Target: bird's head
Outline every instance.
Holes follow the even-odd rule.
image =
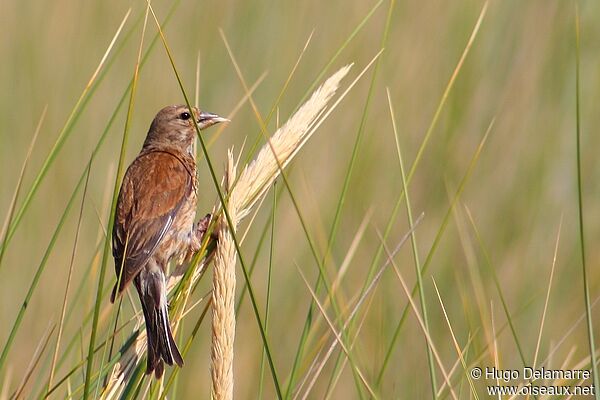
[[[228,122],[229,120],[218,115],[200,110],[194,106],[191,111],[186,105],[175,105],[165,107],[159,111],[152,122],[143,147],[174,147],[186,151],[190,149],[194,141],[196,133],[194,123],[194,119],[201,131],[220,122]]]

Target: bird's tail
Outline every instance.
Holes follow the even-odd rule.
[[[175,363],[181,367],[183,364],[183,359],[172,335],[168,313],[166,297],[166,288],[164,274],[160,271],[142,271],[138,276],[141,282],[136,282],[136,287],[140,288],[140,297],[144,314],[146,327],[148,348],[147,353],[147,365],[146,374],[154,373],[157,379],[161,377],[164,371],[163,361],[168,365],[172,365]]]

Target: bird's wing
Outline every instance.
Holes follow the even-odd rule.
[[[151,152],[139,156],[127,170],[120,190],[115,217],[112,240],[117,278],[121,274],[119,294],[144,266],[172,225],[178,211],[193,189],[192,178],[180,160],[169,153],[161,152]],[[116,289],[113,293],[113,300],[116,293]]]

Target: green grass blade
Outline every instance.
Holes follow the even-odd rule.
[[[271,231],[268,268],[267,286],[265,310],[265,332],[268,333],[269,311],[272,278],[273,256],[274,248],[275,226],[275,220],[277,205],[277,192],[274,182],[273,193],[273,201],[271,217]],[[264,351],[261,356],[259,380],[259,391],[258,398],[263,398],[264,363]]]
[[[129,399],[136,399],[140,394],[142,385],[144,381],[144,366],[141,362],[136,368],[135,371],[120,397],[120,399],[126,400]]]
[[[327,243],[327,246],[322,261],[323,265],[327,265],[327,260],[336,236],[342,211],[350,184],[351,178],[353,174],[355,164],[363,138],[365,127],[377,76],[382,57],[379,57],[374,66],[369,87],[366,98],[354,143],[351,154],[350,160],[347,168],[342,187],[338,200],[332,224]],[[387,43],[388,35],[391,24],[392,16],[395,4],[395,0],[391,0],[390,5],[388,9],[385,26],[383,30],[380,48],[385,49]]]
[[[380,7],[384,0],[378,0],[369,10],[361,21],[355,27],[350,34],[338,48],[334,54],[327,63],[320,71],[299,102],[298,107],[301,105],[314,90],[320,81],[324,78],[325,74],[333,65],[337,59],[371,18],[375,13],[376,10]]]
[[[500,299],[502,307],[508,322],[508,324],[523,366],[528,366],[529,364],[526,360],[519,336],[517,334],[513,319],[508,308],[507,302],[495,269],[492,263],[491,258],[473,218],[468,208],[466,211],[477,241],[484,257],[486,267],[491,275]]]
[[[91,169],[91,158],[87,170],[86,177],[79,214],[73,248],[69,265],[69,269],[67,279],[61,310],[58,330],[55,348],[50,369],[50,373],[47,386],[50,389],[54,375],[59,352],[64,325],[69,292],[73,270],[75,257],[77,250],[81,228],[81,223],[83,218],[83,214],[87,191]]]
[[[460,71],[476,37],[487,10],[487,2],[486,2],[473,29],[470,37],[452,74],[442,96],[420,146],[407,177],[407,184],[411,184],[410,183],[431,136],[434,131],[447,99],[454,85],[454,83]],[[402,191],[392,211],[390,219],[382,239],[386,240],[394,222],[402,200],[405,195]],[[383,246],[379,245],[369,269],[369,278],[374,272],[374,268],[378,265],[379,260],[383,253]],[[377,378],[376,385],[379,386],[385,370],[389,361],[390,353],[388,352],[382,368],[381,368]],[[392,339],[393,347],[398,336],[402,323],[397,326]],[[405,307],[402,319],[406,318],[408,309]],[[366,289],[366,283],[362,290]]]
[[[138,51],[137,58],[132,79],[131,94],[126,117],[120,157],[116,177],[115,186],[113,194],[113,207],[116,207],[117,194],[117,187],[120,185],[121,175],[123,171],[125,153],[127,148],[127,144],[132,116],[135,102],[135,94],[136,94],[143,47],[148,18],[148,8],[147,6],[145,14]],[[122,302],[122,298],[120,298],[114,314],[114,320],[113,324],[114,328],[111,343],[109,347],[109,352],[108,359],[112,359],[112,353],[114,337],[114,333],[116,330]],[[110,221],[113,221],[114,215],[112,211],[105,243],[112,243],[110,232],[112,232]],[[96,292],[100,298],[101,288],[102,277],[99,281],[98,292]],[[100,360],[101,364],[100,368],[101,370],[105,356],[104,353]],[[96,394],[99,389],[100,378],[97,383]],[[88,357],[88,366],[91,365],[90,361],[93,357]],[[127,239],[126,241],[124,255],[127,251]],[[117,286],[120,282],[121,276],[119,276]],[[93,349],[93,342],[89,347]],[[121,272],[125,269],[121,266]],[[101,268],[101,276],[104,270]],[[106,260],[106,253],[103,259]],[[109,251],[111,246],[107,246]],[[107,347],[104,350],[106,354]],[[125,259],[125,254],[122,259]]]
[[[281,165],[278,160],[279,170],[301,225],[304,234],[307,240],[312,255],[317,265],[319,274],[316,282],[314,290],[316,294],[322,282],[325,286],[326,292],[330,303],[338,319],[342,314],[339,306],[331,288],[322,260],[317,253],[315,243],[308,229],[306,221],[302,214],[301,210]],[[311,327],[316,304],[313,299],[310,303],[305,323],[297,350],[294,363],[286,391],[286,399],[289,395],[295,378],[295,371],[297,371],[306,341]],[[364,68],[333,105],[327,112],[317,125],[313,129],[317,127],[337,105],[362,77],[366,72],[379,58],[384,50],[380,50],[368,64]],[[358,392],[362,399],[360,379],[352,357],[348,359],[353,368],[355,383]],[[344,342],[348,341],[347,332],[343,330],[342,335]]]
[[[413,228],[414,225],[406,176],[398,134],[395,117],[390,94],[389,88],[386,88],[389,107],[392,123],[398,158],[402,180],[402,189],[405,195],[405,201],[410,230],[412,230],[411,239],[412,250],[416,273],[419,298],[421,305],[421,310],[424,328],[428,334],[430,331],[427,310],[420,263],[418,253],[418,248],[416,238],[416,234]],[[429,369],[432,392],[432,398],[437,399],[437,382],[433,357],[432,348],[426,340],[427,357]]]
[[[587,270],[585,252],[585,245],[582,190],[581,159],[581,133],[580,110],[580,33],[579,10],[576,2],[575,30],[576,36],[576,73],[575,86],[576,108],[576,143],[577,177],[578,212],[579,222],[579,240],[582,268],[582,275],[588,336],[590,355],[590,359],[593,375],[594,388],[596,388],[595,395],[595,400],[600,400],[600,383],[595,346],[594,333],[591,308],[590,304],[589,285],[587,274]]]
[[[381,60],[379,57],[374,67],[368,91],[354,143],[349,163],[347,168],[342,187],[337,203],[333,221],[331,227],[328,238],[325,251],[321,262],[325,268],[336,237],[342,211],[350,184],[351,179],[356,161],[362,141],[369,109]],[[381,43],[380,48],[385,49],[395,4],[395,0],[391,0],[386,17],[386,22],[382,34]],[[338,354],[332,376],[335,376],[335,371],[338,369],[341,358]],[[315,284],[315,291],[318,291],[321,276],[320,274]],[[301,343],[306,340],[307,329],[305,329],[301,338]],[[311,318],[307,318],[308,328],[310,327]],[[370,11],[373,12],[379,3]],[[312,314],[312,309],[309,309],[309,314]],[[367,282],[371,277],[369,275]]]
[[[251,278],[255,269],[258,259],[261,248],[262,249],[263,245],[268,233],[271,222],[271,216],[269,216],[262,229],[257,243],[255,252],[251,261],[249,271],[249,277]],[[236,307],[236,315],[238,314],[245,298],[247,291],[247,285],[245,281],[241,290]],[[282,187],[277,192],[277,196],[280,196],[282,192]]]
[[[125,168],[125,159],[129,135],[129,131],[133,109],[139,73],[141,50],[141,44],[136,63],[130,93],[130,99],[126,117],[120,152],[113,192],[110,215],[107,227],[107,234],[105,242],[101,267],[99,273],[94,309],[94,313],[88,349],[88,354],[83,395],[84,400],[88,398],[90,391],[90,387],[94,355],[95,342],[97,334],[100,309],[100,305],[103,297],[102,292],[104,285],[106,266],[110,257],[111,241],[111,234],[113,227],[120,184]],[[142,44],[146,26],[145,22],[142,31]],[[102,356],[100,369],[102,370],[103,360]],[[95,390],[98,391],[98,384]]]
[[[435,112],[416,155],[411,168],[408,174],[408,183],[411,180],[422,157],[433,132],[435,129],[450,93],[466,59],[477,36],[483,20],[487,12],[488,5],[488,1],[486,1],[483,6],[478,18],[472,31],[467,43],[443,93]]]
[[[17,201],[22,187],[23,179],[31,154],[35,144],[47,111],[47,104],[43,110],[29,147],[21,169],[13,197],[10,204],[8,214],[4,225],[1,231],[4,233],[0,247],[0,270],[1,268],[2,262],[6,249],[8,233],[8,228],[12,223]]]
[[[258,149],[258,146],[261,140],[264,136],[262,133],[271,120],[289,86],[296,71],[311,41],[314,31],[309,36],[295,64],[291,70],[268,114],[265,119],[264,126],[261,124],[260,130],[261,129],[249,151],[244,163],[247,164],[255,154]],[[222,30],[219,30],[228,50],[237,73],[243,85],[248,98],[250,99],[251,91],[248,87],[235,60]],[[259,115],[255,105],[252,105],[256,115]]]

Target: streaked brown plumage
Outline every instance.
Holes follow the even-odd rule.
[[[193,149],[195,130],[192,117],[196,119],[200,130],[227,120],[214,114],[202,112],[195,107],[191,113],[185,105],[164,107],[154,118],[140,153],[126,171],[120,190],[115,216],[112,239],[117,279],[111,298],[112,303],[132,280],[140,298],[145,318],[148,344],[147,373],[154,373],[158,379],[162,376],[164,369],[163,361],[169,365],[176,363],[181,367],[183,360],[172,336],[168,314],[166,292],[166,272],[169,261],[175,259],[178,265],[188,260],[200,247],[201,235],[205,230],[208,216],[194,225],[197,199],[197,184],[195,159]]]

